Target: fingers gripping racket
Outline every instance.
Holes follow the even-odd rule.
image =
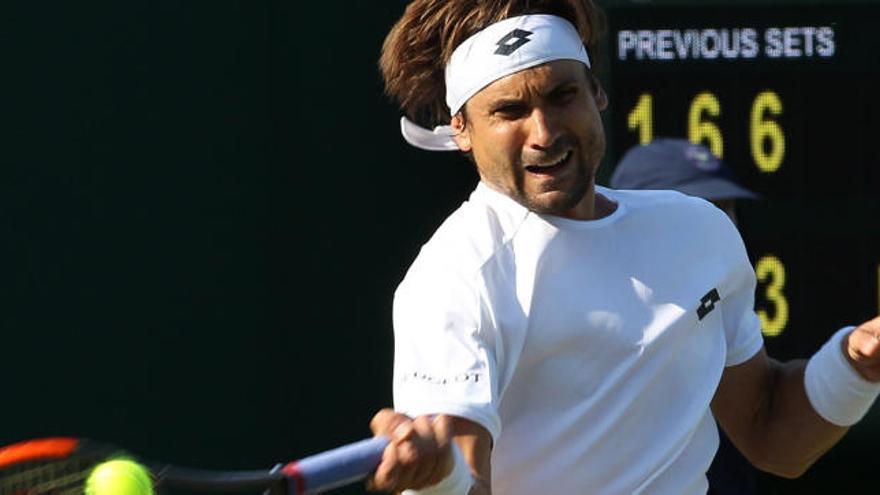
[[[388,440],[382,436],[353,443],[266,470],[236,471],[216,471],[186,468],[144,460],[111,445],[83,439],[59,437],[31,440],[0,448],[0,495],[40,495],[82,494],[86,480],[95,466],[109,460],[122,457],[134,459],[149,469],[155,489],[160,493],[165,489],[204,492],[252,491],[274,495],[304,495],[321,493],[363,479],[378,466]]]

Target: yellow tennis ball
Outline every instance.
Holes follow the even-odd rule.
[[[154,495],[152,483],[149,472],[141,465],[129,459],[114,459],[100,464],[94,468],[86,482],[85,495]]]

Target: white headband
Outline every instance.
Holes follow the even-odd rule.
[[[538,14],[508,18],[492,25],[470,37],[455,49],[445,69],[446,101],[452,115],[456,114],[472,96],[493,82],[511,74],[551,61],[565,59],[577,60],[591,67],[589,57],[576,29],[570,22],[558,16]],[[407,142],[422,149],[443,151],[459,149],[452,138],[453,133],[450,126],[438,126],[433,131],[423,128],[403,117],[401,121],[401,131]]]

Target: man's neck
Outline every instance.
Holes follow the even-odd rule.
[[[593,220],[597,220],[606,217],[616,211],[617,204],[605,196],[596,192],[595,187],[592,183],[581,201],[571,210],[562,216],[569,219],[586,221]]]

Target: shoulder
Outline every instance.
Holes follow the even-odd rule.
[[[516,235],[520,227],[529,215],[528,210],[516,204],[511,200],[494,191],[488,191],[485,186],[480,186],[474,192],[471,197],[446,219],[427,242],[422,247],[406,276],[405,282],[420,273],[427,272],[435,276],[443,276],[472,277],[477,275],[485,265],[504,249]]]
[[[666,240],[661,244],[669,247],[667,254],[689,258],[698,257],[708,262],[723,266],[747,278],[752,271],[745,246],[738,229],[724,212],[709,201],[674,191],[646,191],[606,190],[610,198],[616,201],[626,209],[626,214],[621,223],[621,233],[636,244],[644,246],[647,240],[654,239],[647,244],[656,244],[653,249],[657,252],[658,240]]]
[[[447,218],[423,246],[395,292],[395,303],[428,298],[436,302],[450,298],[460,301],[477,299],[487,267],[509,249],[511,242],[530,214],[526,209],[507,197],[481,184],[462,205]]]
[[[700,232],[704,234],[706,229],[713,231],[726,232],[736,234],[736,229],[726,214],[710,202],[698,197],[690,196],[671,190],[618,190],[599,187],[598,191],[618,203],[624,205],[633,220],[656,223],[671,228],[679,228],[689,231]]]
[[[675,190],[635,190],[613,189],[602,187],[597,187],[598,192],[624,204],[633,210],[662,208],[667,211],[678,209],[700,209],[713,206],[709,201],[693,196],[689,196]]]

